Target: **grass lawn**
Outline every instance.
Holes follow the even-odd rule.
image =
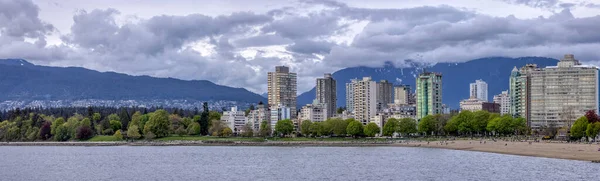
[[[188,141],[250,141],[257,142],[264,141],[264,139],[260,138],[254,138],[236,137],[232,137],[226,138],[220,137],[200,136],[168,136],[170,137],[165,137],[156,139],[154,140],[163,141],[177,141],[181,140]]]
[[[121,140],[120,140],[113,136],[101,135],[98,135],[86,141],[94,142],[109,141],[123,141]]]

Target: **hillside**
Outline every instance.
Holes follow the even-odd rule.
[[[242,88],[234,88],[215,84],[205,80],[196,80],[188,81],[171,78],[158,78],[147,76],[134,76],[111,72],[100,72],[83,68],[73,67],[56,67],[38,66],[21,59],[0,59],[0,90],[0,101],[13,101],[54,100],[68,101],[88,99],[107,100],[175,100],[198,101],[230,101],[244,103],[254,103],[266,100],[261,96]]]

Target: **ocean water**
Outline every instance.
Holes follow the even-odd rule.
[[[173,146],[155,147],[133,146],[97,147],[74,147],[28,146],[19,147],[5,146],[0,148],[0,180],[18,181],[23,180],[208,180],[383,180],[511,180],[600,180],[600,164],[581,161],[507,155],[490,153],[440,149],[391,147],[237,147],[215,146]]]

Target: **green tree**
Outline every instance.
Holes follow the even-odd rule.
[[[511,126],[514,131],[514,134],[518,135],[522,135],[527,132],[527,123],[525,119],[520,117],[517,118],[514,118],[513,117]]]
[[[496,127],[497,131],[501,134],[506,135],[514,133],[515,129],[513,127],[513,117],[509,115],[504,115],[506,116],[501,116],[498,122],[496,122]]]
[[[56,135],[56,131],[58,126],[61,126],[65,123],[64,118],[60,117],[61,118],[58,118],[52,122],[51,129],[51,133],[52,135]]]
[[[313,123],[309,120],[306,120],[302,121],[300,128],[301,126],[301,132],[304,137],[308,137],[309,136],[311,132],[310,127],[312,124]]]
[[[219,112],[215,111],[209,111],[209,119],[210,121],[215,120],[221,120],[221,116],[222,116]]]
[[[201,135],[208,135],[209,133],[209,111],[207,102],[204,102],[203,105],[203,111],[200,116],[198,120],[200,125],[201,131]],[[195,116],[194,118],[196,118]]]
[[[600,122],[595,122],[593,123],[589,123],[586,130],[586,136],[589,137],[591,137],[594,141],[597,139],[595,139],[598,135],[600,131]]]
[[[122,135],[120,130],[117,130],[114,134],[113,136],[118,140],[123,140],[123,135]]]
[[[581,117],[575,121],[571,128],[571,132],[570,135],[572,139],[578,140],[585,136],[586,131],[588,123],[587,117],[583,116]]]
[[[264,137],[268,137],[270,136],[272,131],[271,132],[271,127],[269,123],[266,121],[262,121],[260,125],[260,133],[259,131],[260,136]]]
[[[490,114],[489,112],[485,111],[475,111],[473,114],[473,119],[471,123],[472,131],[479,133],[485,132],[489,120]]]
[[[486,127],[486,129],[488,132],[498,134],[498,132],[497,125],[501,118],[499,117],[493,117],[492,119],[488,121],[488,123]]]
[[[164,110],[160,109],[152,113],[150,117],[148,122],[145,125],[144,130],[144,134],[151,132],[158,138],[167,136],[169,135],[169,131],[170,123],[168,119],[168,112]]]
[[[412,133],[416,133],[418,132],[417,128],[417,124],[415,120],[411,118],[401,118],[399,122],[397,131],[405,136],[409,136]]]
[[[385,124],[384,123],[383,130],[383,136],[393,136],[393,135],[398,129],[399,125],[399,121],[393,118],[389,118]]]
[[[464,134],[471,133],[472,129],[471,123],[473,122],[474,116],[472,112],[470,111],[463,111],[458,114],[450,119],[450,120],[444,128],[447,133]]]
[[[254,136],[254,132],[251,124],[250,123],[246,123],[242,129],[242,136],[245,137],[252,137]]]
[[[142,116],[141,112],[137,111],[131,116],[131,122],[129,123],[130,127],[131,125],[135,125],[139,128],[144,128],[142,127],[141,127],[140,123],[142,118]]]
[[[294,125],[292,121],[288,119],[284,119],[277,122],[275,126],[275,132],[279,135],[283,135],[284,137],[292,133],[294,129]]]
[[[130,124],[129,128],[127,132],[127,136],[130,138],[135,139],[139,139],[141,136],[141,134],[140,134],[138,126],[135,124]],[[134,121],[130,122],[133,123],[133,122]]]
[[[116,120],[112,120],[108,123],[110,124],[110,128],[114,130],[120,130],[122,126],[122,123],[120,121]]]
[[[232,131],[229,127],[225,127],[222,131],[222,132],[221,136],[226,137],[230,137],[232,135]]]
[[[363,133],[363,124],[361,122],[354,120],[348,124],[346,132],[350,135],[356,138],[357,137],[362,135]]]
[[[101,119],[101,114],[99,113],[93,113],[92,117],[92,121],[95,123],[98,123]]]
[[[331,129],[333,134],[334,134],[337,136],[345,136],[347,132],[345,131],[348,129],[346,129],[349,123],[350,122],[355,120],[353,119],[351,119],[343,120],[339,118],[333,118],[326,120],[326,122]]]
[[[364,134],[368,137],[373,137],[380,132],[380,128],[377,124],[370,122],[372,123],[368,123],[365,127],[364,130]]]
[[[57,126],[55,132],[54,137],[55,141],[66,141],[70,139],[71,137],[71,135],[69,131],[65,126],[61,125],[59,126]]]
[[[80,126],[86,126],[90,128],[91,128],[91,120],[89,118],[86,118],[82,119]]]
[[[210,132],[212,136],[218,136],[222,135],[223,129],[225,129],[227,126],[223,121],[219,120],[212,120],[210,125],[212,126],[209,128],[209,132]]]
[[[107,118],[108,121],[113,121],[113,120],[115,121],[119,121],[120,123],[121,118],[116,114],[110,114]]]
[[[196,122],[192,122],[188,128],[187,133],[188,131],[188,135],[196,135],[200,134],[201,127],[200,129],[200,124]]]
[[[418,130],[420,133],[424,133],[424,135],[434,134],[433,133],[437,127],[437,123],[435,118],[431,115],[427,115],[420,120],[418,124]]]

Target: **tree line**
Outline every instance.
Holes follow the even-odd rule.
[[[59,141],[76,140],[86,140],[96,135],[111,135],[119,139],[136,139],[145,138],[150,139],[164,137],[171,135],[208,135],[213,122],[215,127],[223,125],[218,121],[222,115],[215,111],[208,110],[208,104],[204,103],[202,112],[198,109],[192,110],[186,110],[175,108],[162,108],[158,107],[146,108],[135,108],[91,107],[83,108],[77,107],[55,108],[35,108],[17,109],[1,112],[0,116],[4,121],[0,122],[0,140],[5,141],[26,141],[49,140]],[[219,130],[219,135],[223,134],[223,130]]]

